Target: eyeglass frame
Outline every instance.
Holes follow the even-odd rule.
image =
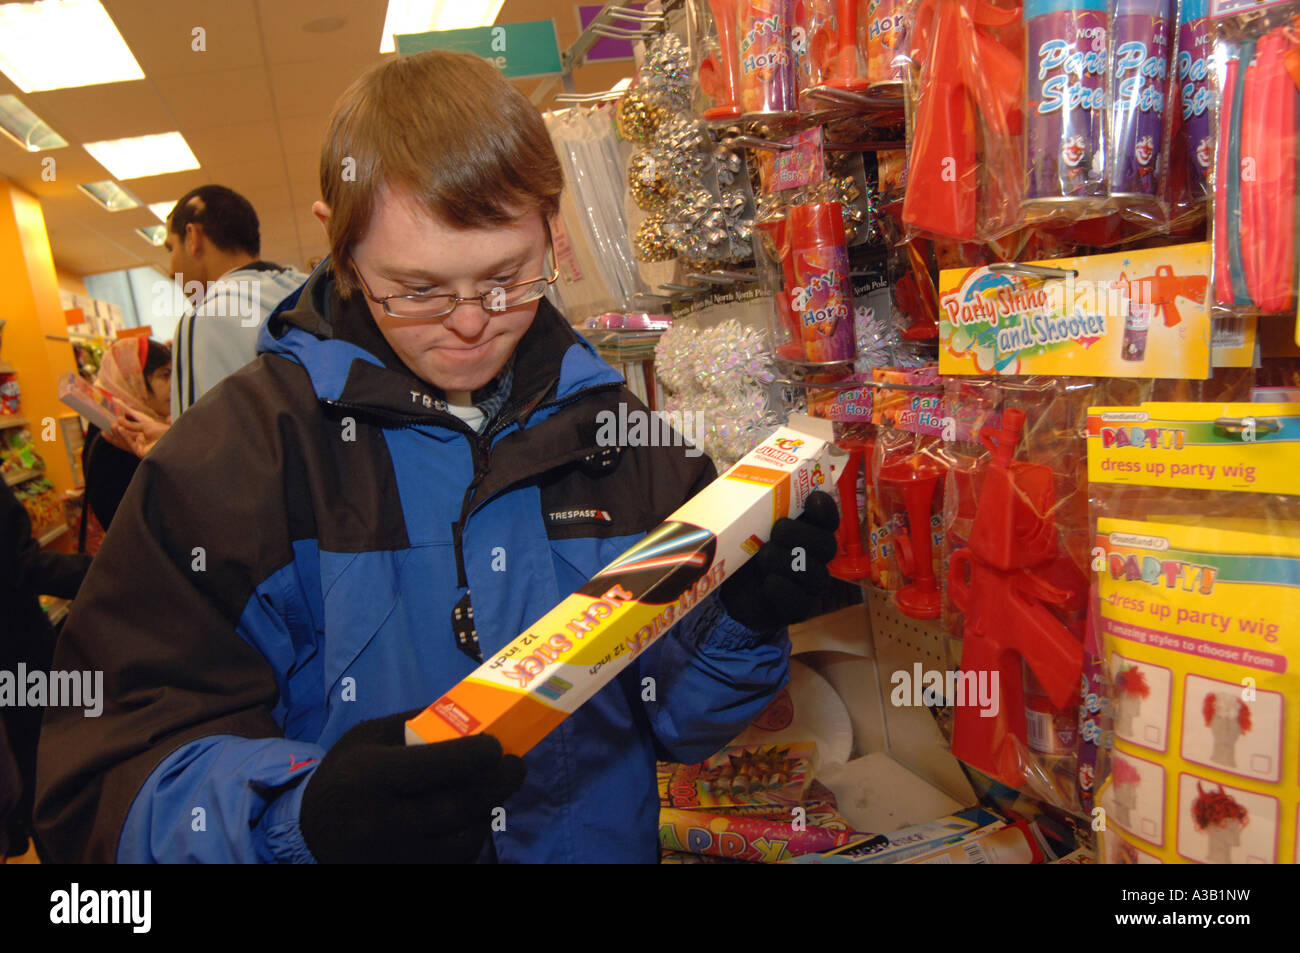
[[[444,318],[452,314],[460,305],[477,301],[481,309],[490,314],[502,314],[510,308],[490,308],[487,303],[487,297],[538,282],[545,282],[546,287],[553,285],[559,278],[558,260],[554,251],[553,236],[547,228],[548,251],[555,263],[553,274],[549,277],[543,276],[492,289],[482,294],[465,297],[455,294],[400,295],[395,294],[377,298],[369,287],[354,260],[350,262],[353,271],[361,285],[363,291],[372,302],[380,305],[387,316],[403,320],[423,320],[433,318]],[[434,314],[416,316],[395,314],[389,308],[388,301],[396,299],[420,301],[432,298],[450,298],[453,302],[448,310]],[[531,303],[545,296],[545,289],[535,298],[518,302],[510,307]]]

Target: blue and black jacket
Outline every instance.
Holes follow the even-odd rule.
[[[600,447],[596,415],[636,401],[616,374],[546,301],[516,349],[510,398],[480,435],[473,432],[391,354],[359,299],[339,300],[326,262],[266,323],[258,360],[225,380],[180,418],[139,468],[69,618],[53,667],[63,670],[103,670],[106,700],[99,719],[70,708],[48,711],[41,743],[38,827],[54,859],[65,861],[311,861],[297,822],[302,793],[325,750],[357,722],[427,705],[477,667],[473,638],[484,656],[498,650],[716,477],[712,463],[679,447]],[[714,594],[528,754],[526,786],[506,802],[508,830],[493,833],[489,854],[505,862],[654,862],[657,857],[656,759],[694,763],[715,752],[757,715],[788,678],[788,639],[760,636],[724,614]],[[453,608],[472,601],[474,634],[452,632]],[[641,700],[646,677],[654,678],[654,701]]]

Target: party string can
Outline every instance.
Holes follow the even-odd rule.
[[[856,349],[852,294],[842,208],[839,203],[815,203],[791,207],[789,214],[788,237],[791,247],[796,285],[791,292],[791,305],[799,323],[806,361],[814,364],[853,361]]]
[[[1106,195],[1105,144],[1108,13],[1106,0],[1026,0],[1024,11],[1027,46],[1027,101],[1025,113],[1026,171],[1025,210],[1056,209],[1094,205]]]
[[[1209,27],[1208,0],[1182,0],[1174,72],[1178,95],[1181,146],[1186,163],[1190,194],[1195,201],[1210,194],[1210,174],[1214,160],[1214,141],[1211,131],[1211,119],[1213,96],[1209,83],[1212,66],[1212,45]]]
[[[871,90],[876,94],[902,93],[906,67],[905,58],[908,35],[903,3],[899,0],[867,0],[865,19],[867,74]]]
[[[741,3],[739,25],[741,102],[746,115],[786,115],[797,110],[794,58],[791,43],[793,0],[755,0]]]
[[[1111,195],[1123,197],[1152,197],[1158,193],[1164,170],[1162,165],[1163,135],[1168,84],[1170,0],[1117,0],[1111,30],[1113,100],[1111,104]]]

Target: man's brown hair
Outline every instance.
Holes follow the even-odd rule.
[[[473,228],[510,223],[521,209],[534,209],[549,217],[557,211],[564,182],[559,161],[539,111],[491,65],[475,55],[430,51],[386,61],[355,80],[336,105],[322,146],[320,172],[322,199],[330,207],[329,237],[334,275],[340,295],[348,296],[357,288],[349,254],[366,233],[379,192],[386,185],[407,190],[434,216],[451,227]]]

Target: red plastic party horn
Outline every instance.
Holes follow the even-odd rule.
[[[703,112],[706,119],[735,118],[743,113],[740,96],[738,35],[738,0],[708,0],[716,27],[719,49],[717,53],[706,56],[700,63],[699,74],[701,88],[715,104]]]
[[[838,552],[828,565],[829,572],[835,577],[853,582],[867,578],[871,572],[871,557],[863,551],[861,540],[861,518],[858,508],[857,483],[859,473],[866,461],[866,477],[869,483],[875,443],[873,439],[844,437],[837,441],[838,445],[848,452],[849,458],[837,482],[841,516],[837,532]]]
[[[934,492],[947,469],[928,454],[914,454],[881,468],[878,480],[896,487],[904,501],[908,522],[907,532],[895,534],[894,540],[901,571],[913,581],[895,592],[895,602],[900,611],[913,618],[924,620],[939,618],[942,603],[941,595],[933,568],[933,545],[930,522]]]

